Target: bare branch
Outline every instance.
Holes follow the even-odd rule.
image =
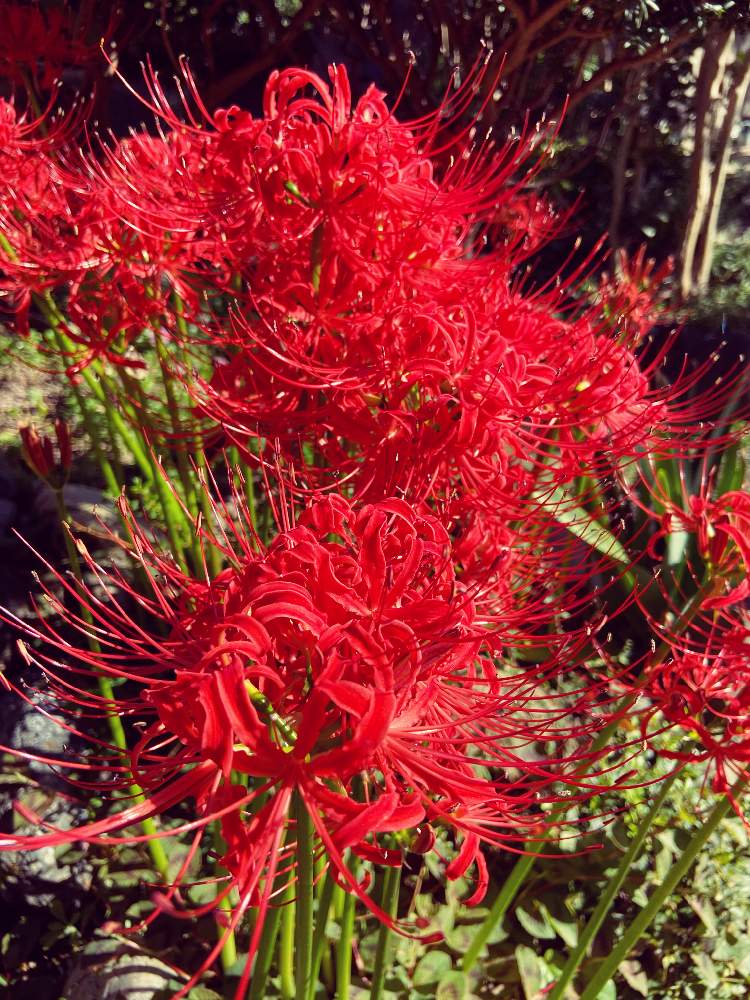
[[[316,14],[321,6],[321,0],[306,0],[283,35],[274,46],[268,48],[262,55],[242,65],[214,83],[207,92],[207,102],[213,106],[219,104],[259,73],[276,64],[279,60],[280,53],[290,46],[295,39],[302,33],[309,18]]]

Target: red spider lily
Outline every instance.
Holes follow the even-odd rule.
[[[493,241],[502,240],[508,248],[513,248],[513,260],[520,260],[520,254],[529,256],[546,245],[554,238],[559,235],[570,213],[562,216],[546,197],[535,194],[529,194],[518,192],[512,200],[502,205],[492,220],[492,231]]]
[[[748,575],[750,568],[750,493],[739,490],[731,491],[714,498],[710,497],[716,481],[714,476],[702,476],[697,492],[690,492],[685,479],[685,469],[680,467],[681,504],[671,497],[657,477],[648,486],[651,498],[656,502],[653,507],[637,499],[631,490],[630,495],[650,519],[657,520],[658,524],[649,542],[649,552],[653,556],[657,547],[674,533],[686,532],[694,536],[698,555],[705,568],[704,572],[717,581],[722,588],[722,592],[713,592],[702,604],[707,610],[729,608],[745,601],[750,594]],[[700,579],[703,574],[696,568],[692,568],[693,575]]]
[[[712,500],[702,491],[700,495],[688,497],[688,511],[669,508],[663,518],[662,523],[664,532],[678,529],[695,532],[699,553],[711,572],[728,585],[724,593],[709,598],[705,603],[706,609],[727,607],[745,600],[750,596],[748,577],[750,570],[750,494],[740,491],[732,491]]]
[[[642,246],[631,259],[623,249],[616,252],[613,273],[603,275],[598,290],[604,314],[612,324],[616,334],[628,344],[639,343],[653,326],[656,312],[660,286],[672,271],[673,262],[669,259],[657,268],[655,260],[645,257],[646,247]]]
[[[0,100],[0,294],[9,298],[16,313],[16,327],[23,336],[28,333],[28,312],[32,294],[45,292],[81,269],[88,249],[85,244],[71,238],[75,232],[79,198],[69,176],[61,167],[60,154],[77,126],[78,115],[72,114],[61,120],[49,115],[50,106],[41,114],[32,118],[18,112],[13,103]]]
[[[208,114],[186,70],[185,79],[195,110],[185,101],[186,122],[175,115],[154,76],[147,78],[151,101],[143,101],[170,131],[161,145],[139,142],[136,158],[126,146],[112,152],[110,182],[121,189],[138,187],[138,208],[145,217],[152,210],[155,224],[164,232],[171,231],[170,208],[178,201],[182,221],[191,210],[206,231],[222,235],[213,257],[263,272],[273,252],[282,253],[293,270],[304,260],[309,275],[314,242],[323,258],[329,246],[335,247],[342,279],[374,283],[392,275],[390,259],[402,270],[407,259],[414,273],[444,253],[448,244],[458,253],[468,214],[511,197],[507,179],[527,149],[519,143],[520,154],[490,158],[478,153],[468,162],[460,157],[438,184],[433,178],[435,145],[474,96],[484,76],[486,63],[456,93],[448,95],[438,111],[414,123],[399,123],[379,92],[372,86],[353,109],[346,69],[338,67],[330,69],[331,86],[309,71],[293,69],[272,73],[265,91],[262,119],[256,119],[236,107]],[[319,96],[315,101],[304,94],[308,86]],[[328,234],[317,231],[321,222],[325,220]],[[460,138],[448,142],[461,151]]]
[[[59,417],[55,422],[55,429],[58,457],[56,461],[54,445],[48,436],[40,436],[34,425],[24,425],[19,427],[19,433],[21,438],[23,458],[35,474],[57,488],[61,487],[67,478],[72,461],[72,453],[69,429],[67,423]]]
[[[445,874],[454,879],[476,865],[478,887],[469,902],[479,902],[488,881],[480,845],[489,842],[519,852],[529,837],[545,836],[540,806],[557,800],[556,781],[569,784],[568,802],[602,789],[591,774],[590,738],[610,716],[607,700],[596,684],[576,684],[576,638],[532,635],[528,621],[550,622],[549,604],[526,594],[518,610],[508,587],[502,615],[495,592],[490,616],[481,610],[481,592],[456,576],[449,536],[437,516],[396,498],[358,506],[336,495],[317,499],[266,548],[261,545],[237,496],[238,517],[219,505],[216,537],[230,565],[214,579],[186,578],[138,527],[124,500],[121,509],[131,528],[133,550],[154,582],[151,596],[137,595],[117,572],[106,573],[79,543],[80,554],[104,599],[86,591],[82,596],[91,624],[46,594],[74,631],[97,640],[95,651],[74,645],[48,620],[34,626],[14,621],[26,636],[42,642],[42,653],[24,653],[45,672],[48,695],[79,713],[116,713],[139,722],[142,734],[128,756],[112,766],[112,747],[99,740],[97,753],[84,759],[86,771],[105,763],[119,785],[137,781],[146,801],[76,829],[30,836],[8,835],[1,846],[31,848],[77,840],[106,843],[144,839],[111,834],[192,799],[196,818],[165,832],[199,831],[218,818],[227,847],[222,862],[231,877],[221,895],[236,885],[240,900],[230,923],[235,926],[248,906],[268,907],[275,874],[293,865],[288,849],[280,854],[293,794],[301,799],[313,820],[317,841],[337,879],[382,919],[387,919],[343,862],[347,848],[378,864],[394,864],[394,842],[432,849],[424,825],[450,830],[462,846]],[[78,679],[94,671],[128,682],[127,694],[113,703],[80,689]],[[545,643],[549,652],[544,664],[514,665],[513,650]],[[126,610],[131,596],[156,623],[147,631]],[[173,909],[187,866],[167,893],[161,908]],[[547,745],[549,756],[527,755],[532,746]],[[81,599],[80,590],[58,577],[73,598]],[[74,772],[82,765],[68,759],[56,763]],[[566,739],[578,748],[561,756]]]
[[[596,456],[605,452],[612,462],[635,451],[662,422],[667,411],[629,350],[599,334],[588,315],[571,322],[555,318],[548,310],[513,294],[503,301],[497,289],[488,293],[483,263],[468,262],[461,281],[444,285],[439,306],[420,291],[413,299],[394,306],[386,298],[377,301],[372,318],[346,316],[337,323],[343,333],[299,340],[306,328],[265,316],[259,329],[238,319],[234,335],[245,344],[227,365],[218,365],[199,411],[218,418],[236,441],[257,436],[279,439],[291,459],[299,464],[299,443],[308,440],[326,465],[341,475],[357,474],[360,492],[373,497],[406,488],[417,494],[435,485],[446,494],[460,480],[463,492],[481,492],[507,501],[527,494],[541,472],[548,481],[564,482],[600,461]],[[476,294],[462,301],[473,281]]]
[[[260,119],[233,107],[210,116],[186,73],[185,119],[173,113],[155,77],[147,77],[150,109],[161,119],[158,136],[137,135],[85,155],[54,174],[60,202],[34,214],[15,203],[4,224],[17,261],[8,263],[19,301],[54,284],[66,289],[70,305],[69,336],[86,351],[70,365],[75,369],[99,353],[118,364],[137,364],[128,347],[144,327],[171,338],[179,326],[171,294],[178,293],[184,314],[230,359],[198,393],[199,412],[221,423],[231,440],[276,439],[295,467],[303,464],[306,444],[318,453],[311,479],[356,478],[359,494],[374,499],[402,490],[420,498],[434,488],[448,496],[456,485],[497,505],[527,496],[539,478],[564,484],[583,472],[608,471],[646,447],[675,447],[700,415],[716,409],[713,397],[700,406],[682,401],[699,375],[683,380],[677,390],[653,391],[650,383],[664,352],[642,370],[632,350],[647,325],[647,302],[658,276],[638,257],[621,287],[611,279],[602,286],[601,308],[578,307],[571,293],[593,263],[588,258],[561,283],[536,290],[515,276],[529,248],[511,233],[519,210],[540,221],[547,238],[555,225],[544,205],[530,205],[512,179],[539,140],[526,139],[499,150],[448,128],[475,97],[485,71],[481,67],[433,113],[413,122],[400,122],[374,87],[353,105],[345,71],[331,69],[330,84],[303,70],[271,74]],[[224,303],[236,295],[235,320],[229,325],[222,304],[212,319],[206,303]]]
[[[274,297],[279,286],[279,258],[284,255],[290,308],[298,292],[308,297],[311,254],[336,258],[334,287],[319,293],[338,299],[344,290],[349,302],[371,293],[374,282],[384,288],[408,259],[413,273],[430,266],[446,240],[456,256],[460,242],[456,227],[466,228],[466,203],[484,189],[484,199],[498,202],[516,158],[494,159],[482,173],[483,157],[448,170],[441,187],[433,183],[427,146],[436,140],[437,115],[422,122],[416,135],[395,119],[372,87],[352,112],[345,70],[333,73],[333,97],[319,77],[297,70],[273,75],[266,92],[264,119],[255,120],[233,108],[209,117],[186,76],[204,122],[196,120],[188,109],[188,122],[178,121],[154,79],[150,81],[154,110],[172,130],[156,138],[138,134],[81,160],[67,183],[84,200],[76,212],[74,242],[86,251],[79,254],[82,269],[74,282],[113,287],[121,274],[144,284],[157,301],[164,280],[190,301],[192,282],[224,292],[232,275],[244,275],[253,298]],[[313,103],[299,95],[307,84],[319,88],[322,97],[320,126],[300,111]],[[38,218],[41,244],[48,250],[36,259],[58,259],[54,244],[57,226]],[[317,160],[305,151],[327,127],[335,132],[335,144]],[[463,88],[445,101],[443,111],[458,114],[474,90]],[[336,218],[326,237],[308,217],[314,202],[313,215],[325,212]],[[94,325],[80,334],[84,344],[98,351]],[[154,314],[133,309],[134,318],[149,326]],[[426,251],[425,225],[434,229],[434,250]],[[319,279],[329,288],[333,272]],[[111,345],[106,326],[104,352]],[[307,179],[307,168],[319,171]]]
[[[404,489],[419,497],[434,489],[447,496],[456,487],[496,505],[527,496],[538,478],[560,483],[619,464],[664,436],[673,448],[680,426],[691,429],[697,411],[679,402],[695,380],[685,380],[676,391],[654,391],[649,381],[663,360],[663,351],[642,371],[633,350],[644,334],[648,302],[660,277],[638,256],[621,288],[608,279],[596,308],[577,308],[569,294],[591,261],[552,290],[524,288],[514,275],[526,251],[503,231],[503,212],[512,219],[519,191],[508,183],[507,163],[518,166],[529,152],[522,142],[513,152],[455,146],[467,169],[445,168],[424,131],[430,120],[401,124],[372,90],[352,109],[344,72],[337,67],[330,88],[309,74],[293,70],[270,78],[262,122],[236,111],[229,124],[253,146],[252,167],[244,177],[245,209],[253,214],[242,230],[254,242],[250,265],[235,261],[245,287],[231,332],[224,325],[209,333],[231,356],[202,387],[199,412],[220,421],[232,440],[242,445],[249,438],[278,440],[289,459],[299,468],[306,444],[315,449],[316,463],[307,475],[323,483],[330,468],[337,477],[356,477],[358,494],[373,498]],[[305,83],[315,88],[314,98],[298,96]],[[153,109],[167,116],[156,96]]]
[[[643,478],[646,500],[629,488],[628,495],[645,516],[645,530],[652,529],[646,553],[661,562],[660,549],[672,537],[692,536],[682,547],[681,563],[660,588],[663,620],[657,621],[644,609],[651,626],[662,641],[653,660],[643,660],[641,678],[634,684],[647,698],[641,721],[644,735],[653,717],[662,719],[678,734],[685,734],[686,747],[658,746],[659,755],[687,762],[700,761],[709,763],[715,790],[728,793],[734,781],[747,767],[749,746],[747,738],[750,620],[747,613],[750,512],[750,494],[734,490],[712,499],[715,476],[703,474],[696,493],[689,488],[685,466],[679,466],[681,498],[653,468]],[[733,803],[739,816],[743,815],[738,803]]]
[[[745,614],[733,622],[710,626],[707,635],[699,638],[700,649],[692,649],[685,644],[678,645],[668,659],[651,672],[645,691],[651,703],[643,725],[658,712],[679,732],[689,734],[688,744],[683,750],[660,749],[661,755],[686,762],[708,762],[713,772],[712,785],[717,792],[728,793],[738,776],[746,772],[750,759],[750,730],[747,725],[750,708],[750,622]],[[735,810],[742,816],[739,806],[735,802]]]

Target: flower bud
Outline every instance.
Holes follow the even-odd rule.
[[[54,464],[51,443],[47,437],[42,438],[33,425],[18,426],[22,444],[22,455],[27,464],[36,475],[43,479],[47,479],[53,470]]]
[[[57,440],[59,455],[59,465],[66,478],[72,463],[72,450],[69,427],[64,419],[58,417],[55,421],[55,429]]]
[[[429,854],[435,845],[435,835],[428,823],[424,825],[417,827],[415,836],[410,846],[410,850],[414,853],[421,854]]]
[[[46,481],[54,489],[60,488],[67,479],[72,462],[72,451],[68,424],[59,417],[55,422],[55,429],[58,458],[55,460],[55,448],[51,439],[45,435],[41,435],[33,425],[19,425],[22,456],[29,467],[38,477]]]

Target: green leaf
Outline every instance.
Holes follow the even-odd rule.
[[[359,942],[359,949],[365,968],[373,968],[378,943],[379,935],[379,931],[373,931],[364,936]]]
[[[518,966],[514,955],[503,954],[497,957],[489,957],[482,965],[482,973],[486,978],[494,983],[517,983],[519,978],[518,971]]]
[[[578,938],[578,926],[576,920],[572,917],[562,917],[556,916],[548,911],[545,906],[544,911],[551,925],[560,937],[569,948],[573,948],[577,944]]]
[[[691,956],[692,960],[696,967],[701,980],[705,983],[707,987],[713,990],[717,988],[721,981],[720,977],[712,960],[704,951],[696,950]]]
[[[717,934],[718,924],[715,910],[709,899],[705,899],[693,896],[687,896],[686,900],[704,925],[706,933],[712,937]]]
[[[468,981],[467,977],[464,973],[457,971],[451,971],[441,978],[435,994],[435,1000],[463,1000],[467,996],[468,988]]]
[[[745,463],[741,453],[739,443],[734,443],[722,455],[715,487],[715,496],[719,497],[728,492],[738,490],[741,486],[744,479]]]
[[[547,913],[542,907],[538,907],[539,911],[539,916],[534,915],[533,913],[521,906],[516,906],[515,911],[515,915],[521,925],[531,936],[539,939],[550,940],[556,938],[556,931],[549,921]]]
[[[597,1000],[617,1000],[617,994],[615,985],[612,980],[608,980],[597,995]]]
[[[534,950],[521,944],[515,950],[516,959],[526,1000],[536,1000],[540,991],[548,979],[546,966],[543,961]]]
[[[592,517],[584,508],[572,505],[566,493],[559,487],[547,492],[534,494],[534,499],[553,516],[556,521],[581,540],[602,554],[616,561],[629,565],[631,561],[624,547],[611,532]]]
[[[453,958],[445,952],[439,951],[433,951],[428,953],[418,962],[413,975],[413,984],[415,988],[428,987],[438,983],[445,974],[453,969]]]
[[[477,930],[468,925],[459,925],[445,932],[445,942],[455,952],[462,953],[468,948]]]
[[[645,997],[648,997],[649,991],[649,982],[648,977],[639,962],[632,960],[625,960],[619,965],[618,970],[631,988]]]
[[[647,905],[648,901],[648,895],[645,890],[645,888],[641,885],[634,890],[632,897],[634,903],[641,908]]]

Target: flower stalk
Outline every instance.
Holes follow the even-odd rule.
[[[335,892],[337,887],[335,881],[329,873],[323,876],[321,892],[318,897],[315,918],[312,947],[311,970],[310,983],[308,991],[308,1000],[312,1000],[321,969],[325,964],[325,957],[328,953],[330,963],[330,956],[328,940],[326,933],[328,918]],[[333,969],[324,969],[325,979],[330,980],[333,976]]]
[[[370,994],[370,1000],[382,1000],[384,991],[387,972],[390,967],[393,931],[389,923],[382,923],[379,931]],[[385,914],[394,921],[397,915],[401,873],[401,866],[387,866],[384,874],[381,898],[381,907]]]
[[[279,938],[279,952],[278,959],[280,982],[280,990],[283,1000],[297,1000],[295,977],[295,917],[296,905],[295,887],[289,875],[290,880],[281,901],[281,930]]]
[[[527,853],[519,857],[510,873],[504,882],[489,911],[471,941],[461,961],[461,969],[467,973],[473,969],[484,947],[497,926],[502,920],[534,865],[538,855],[534,853]],[[526,844],[527,850],[532,845]]]
[[[349,1000],[351,983],[352,947],[354,936],[354,930],[356,903],[356,897],[337,886],[334,897],[334,906],[340,906],[340,933],[335,945],[336,989],[336,1000]]]
[[[302,998],[307,997],[312,987],[314,912],[314,834],[312,820],[301,794],[295,792],[292,797],[292,808],[296,831],[296,859],[297,891],[295,921],[295,979],[298,995]]]

